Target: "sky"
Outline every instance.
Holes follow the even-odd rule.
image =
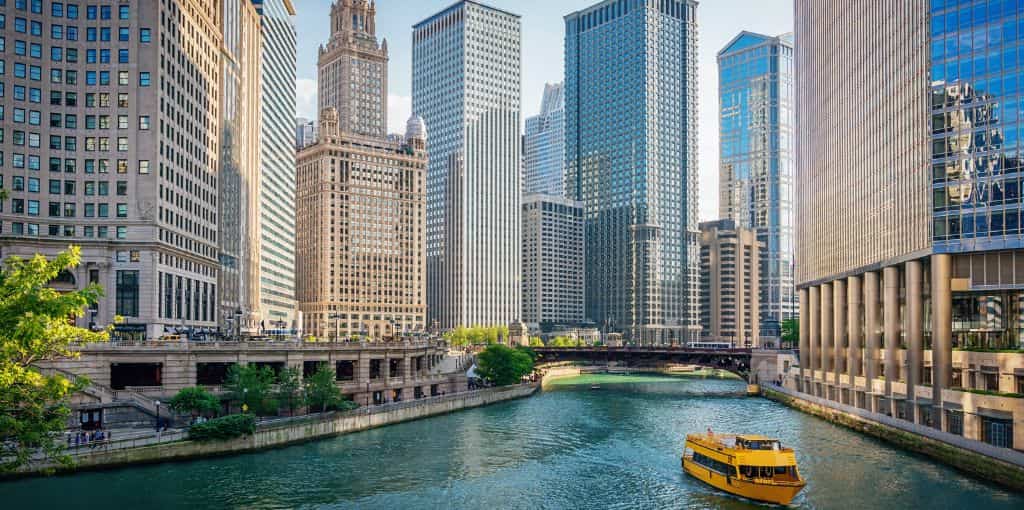
[[[700,186],[699,203],[702,221],[718,218],[718,107],[716,54],[735,36],[744,30],[772,35],[793,31],[793,0],[703,0],[698,6],[699,146]],[[522,77],[523,118],[539,113],[544,84],[563,81],[564,72],[564,15],[594,5],[598,0],[481,0],[486,4],[522,15]],[[452,4],[455,0],[377,0],[377,36],[388,41],[390,61],[389,72],[388,124],[390,132],[402,132],[411,111],[411,26]],[[329,16],[332,0],[297,0],[295,21],[298,35],[297,90],[298,116],[316,119],[316,64],[318,47],[329,39]]]

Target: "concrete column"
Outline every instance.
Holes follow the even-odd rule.
[[[884,288],[883,301],[883,310],[885,354],[885,394],[890,397],[892,389],[891,385],[893,381],[898,380],[898,366],[896,361],[897,351],[900,340],[900,328],[899,297],[900,293],[899,270],[897,266],[885,267],[883,273],[883,284]]]
[[[921,261],[916,260],[907,262],[905,267],[906,273],[906,306],[907,318],[906,323],[907,345],[908,349],[907,356],[907,400],[916,400],[915,393],[915,387],[921,382],[921,372],[923,365],[923,269]]]
[[[833,355],[832,359],[834,378],[837,388],[840,384],[840,375],[843,371],[844,359],[844,342],[847,332],[847,316],[845,312],[845,306],[847,298],[846,280],[840,279],[833,282]],[[842,400],[837,392],[837,402]]]
[[[932,353],[933,375],[932,379],[933,395],[933,404],[941,404],[941,390],[949,388],[952,382],[952,293],[951,289],[952,267],[952,257],[948,254],[936,254],[931,256],[931,275],[932,279],[931,292],[932,318]]]
[[[809,361],[808,368],[812,371],[810,375],[813,377],[813,370],[820,369],[820,343],[821,339],[820,322],[820,287],[812,285],[809,289],[808,319],[809,325],[808,331],[809,355]]]
[[[799,372],[800,380],[798,388],[802,391],[807,391],[803,386],[806,377],[810,374],[809,335],[809,289],[803,288],[798,290],[799,302],[799,346],[800,368]]]
[[[823,380],[828,380],[827,374],[832,370],[831,360],[833,340],[833,292],[831,283],[826,283],[821,286],[821,367]]]
[[[846,371],[850,379],[851,388],[855,387],[855,377],[861,374],[861,353],[864,343],[861,319],[861,309],[862,293],[861,276],[850,276],[847,280],[847,317],[848,339]]]
[[[866,272],[864,276],[864,290],[865,300],[864,304],[865,324],[865,334],[866,346],[864,354],[864,373],[866,380],[866,388],[868,392],[873,392],[873,382],[878,376],[878,361],[881,342],[879,318],[878,314],[879,292],[879,276],[877,272]]]

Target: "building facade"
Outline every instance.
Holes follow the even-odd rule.
[[[696,1],[608,0],[566,16],[565,64],[566,166],[568,195],[584,203],[586,231],[586,313],[605,330],[622,332],[628,341],[645,344],[686,342],[698,336],[697,108],[697,34]]]
[[[220,91],[222,98],[219,188],[220,246],[219,259],[222,267],[218,278],[220,285],[220,329],[230,335],[258,335],[262,312],[259,298],[260,288],[260,196],[262,185],[260,176],[262,132],[261,128],[262,102],[262,61],[260,19],[255,7],[249,0],[226,0],[221,3],[221,30],[224,49],[220,63],[221,72]]]
[[[425,132],[419,119],[412,118],[405,143],[398,145],[381,138],[366,137],[339,132],[337,112],[330,107],[321,114],[319,141],[298,153],[297,201],[304,205],[297,213],[297,280],[303,333],[319,338],[341,339],[359,336],[379,340],[393,337],[402,332],[422,331],[425,326],[426,300],[425,250],[426,172]]]
[[[291,0],[252,0],[260,15],[261,53],[261,107],[259,223],[259,272],[260,329],[263,333],[290,334],[296,329],[295,315],[297,308],[295,292],[295,185],[296,165],[294,145],[290,130],[296,114],[296,33],[292,18],[296,14]]]
[[[719,217],[732,219],[740,229],[754,229],[765,250],[760,269],[760,319],[765,326],[775,330],[783,320],[795,317],[797,301],[793,281],[795,243],[794,236],[794,174],[795,168],[794,137],[793,34],[774,37],[742,31],[718,53],[720,118]]]
[[[521,72],[520,17],[470,0],[461,1],[416,24],[413,29],[413,113],[422,117],[430,134],[429,145],[430,160],[427,181],[428,320],[446,329],[461,325],[504,325],[520,318],[520,199],[521,179],[520,94]]]
[[[700,223],[700,317],[702,342],[727,342],[736,347],[760,347],[760,284],[763,280],[759,274],[764,246],[755,230],[741,227],[732,219]]]
[[[564,87],[562,83],[545,85],[540,114],[525,119],[525,131],[523,147],[523,194],[536,193],[561,196],[565,196],[564,173],[565,162],[564,153],[565,148],[564,129]]]
[[[316,138],[316,122],[300,117],[295,120],[296,127],[295,130],[295,150],[297,151],[315,142]]]
[[[318,60],[318,113],[330,107],[338,111],[340,131],[379,138],[385,137],[387,133],[387,73],[388,53],[386,40],[378,42],[375,30],[375,2],[368,0],[337,0],[332,3],[330,14],[331,34],[327,46],[320,46]]]
[[[527,194],[523,196],[522,229],[522,320],[532,330],[551,325],[578,325],[584,321],[584,244],[583,209],[580,203],[557,195]]]
[[[96,282],[106,289],[105,297],[77,323],[81,326],[110,324],[116,314],[126,317],[113,334],[120,338],[155,338],[185,329],[198,335],[218,328],[219,218],[220,145],[222,140],[221,48],[224,43],[218,12],[198,0],[176,0],[156,2],[70,4],[43,2],[7,2],[3,8],[4,72],[0,94],[0,175],[9,194],[0,213],[0,255],[29,257],[37,253],[51,256],[73,244],[82,246],[82,264],[53,282],[55,288],[72,290]]]
[[[1005,350],[1020,349],[1020,312],[1017,307],[1019,242],[1016,181],[1017,141],[1011,130],[1017,116],[1019,68],[1015,64],[1016,38],[1017,10],[1007,3],[990,10],[968,3],[918,0],[891,4],[863,2],[856,8],[838,10],[823,0],[796,1],[797,140],[797,281],[800,303],[800,389],[805,392],[997,446],[1024,449],[1024,427],[1015,426],[1024,416],[1021,400],[998,395],[1024,390],[1024,355]],[[854,61],[871,61],[873,66],[849,66]]]

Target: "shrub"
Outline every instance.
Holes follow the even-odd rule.
[[[189,428],[189,439],[200,441],[215,440],[224,440],[254,433],[256,422],[255,416],[251,414],[236,414],[213,419],[206,422],[194,425]]]

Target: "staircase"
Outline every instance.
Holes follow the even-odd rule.
[[[156,401],[137,392],[129,390],[115,390],[89,381],[81,391],[85,394],[97,399],[101,403],[120,403],[133,406],[146,413],[155,416],[157,412]],[[81,378],[75,374],[58,368],[42,368],[39,372],[45,375],[59,375],[76,384],[83,382]]]
[[[465,373],[473,363],[474,357],[472,353],[456,352],[450,352],[436,365],[432,368],[431,373],[437,374]]]

